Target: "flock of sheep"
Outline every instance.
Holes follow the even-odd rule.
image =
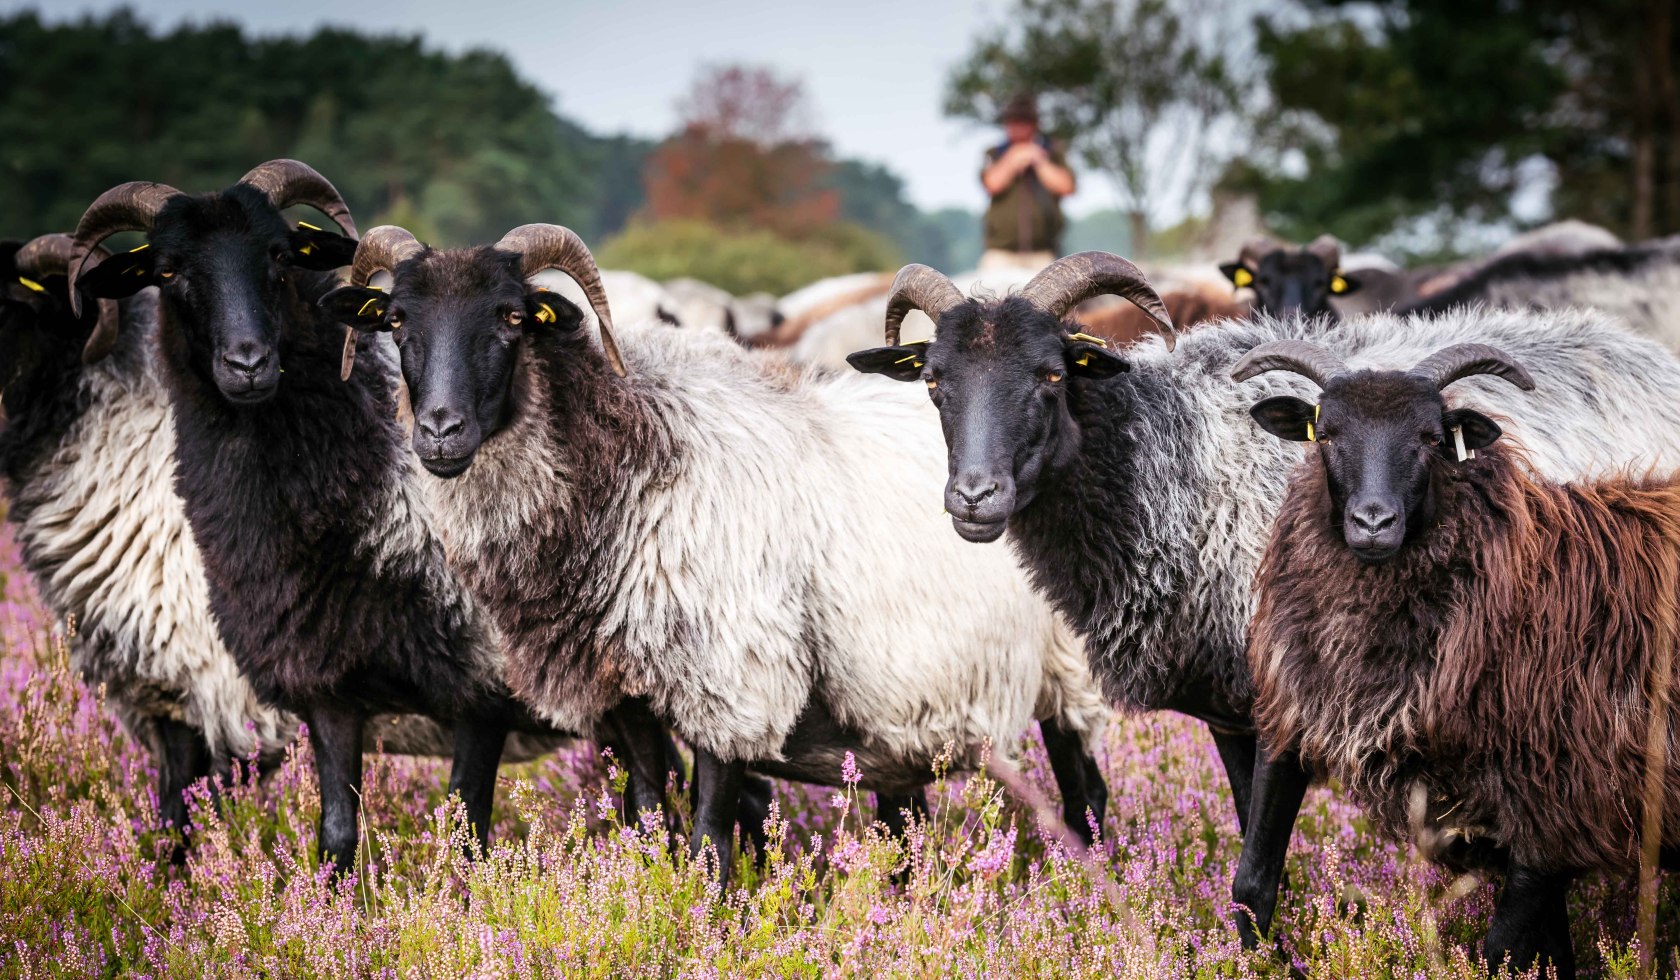
[[[389,225],[361,236],[333,185],[305,164],[280,159],[209,195],[129,182],[92,201],[74,232],[0,247],[0,362],[5,365],[0,463],[25,561],[54,613],[75,624],[74,662],[155,756],[164,820],[185,826],[184,788],[246,756],[271,764],[305,721],[321,788],[320,853],[342,870],[354,859],[363,749],[450,755],[451,785],[484,843],[498,765],[582,736],[608,744],[630,769],[627,810],[660,808],[670,774],[695,795],[690,845],[727,875],[729,842],[762,829],[766,775],[837,785],[850,754],[895,831],[918,813],[937,756],[972,768],[988,742],[1005,754],[1038,721],[1073,833],[1091,841],[1107,799],[1092,747],[1111,710],[1177,710],[1207,723],[1229,778],[1245,845],[1232,890],[1246,942],[1269,932],[1290,833],[1308,783],[1331,776],[1398,836],[1429,842],[1435,860],[1504,875],[1485,949],[1490,964],[1573,966],[1564,900],[1572,877],[1680,854],[1680,761],[1667,719],[1680,574],[1680,366],[1670,283],[1680,272],[1680,243],[1620,244],[1568,226],[1467,266],[1413,273],[1343,261],[1335,242],[1248,244],[1220,283],[1087,251],[1019,281],[948,276],[924,266],[828,281],[777,301],[598,270],[586,244],[564,227],[526,224],[485,247],[438,250]],[[322,211],[338,231],[284,219],[295,204]],[[138,230],[146,244],[111,254],[104,240]],[[689,778],[668,733],[694,750]]]

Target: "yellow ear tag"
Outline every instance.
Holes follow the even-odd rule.
[[[1308,422],[1307,427],[1307,437],[1309,442],[1316,442],[1316,435],[1315,424],[1319,418],[1320,406],[1315,404],[1313,421]]]
[[[149,243],[146,243],[129,250],[130,254],[143,251],[149,248]]]
[[[1253,274],[1245,267],[1239,266],[1233,273],[1231,278],[1234,285],[1239,288],[1245,287],[1251,285],[1253,281]]]
[[[1081,332],[1070,335],[1068,339],[1075,342],[1083,342],[1092,344],[1106,349],[1110,345],[1106,339],[1086,334]]]
[[[314,250],[314,245],[306,245],[298,249],[299,255],[310,255]]]
[[[366,315],[370,307],[374,307],[373,314],[375,316],[382,315],[382,310],[376,307],[377,298],[369,298],[355,314],[359,318]]]
[[[1330,284],[1330,292],[1338,295],[1346,292],[1348,288],[1348,282],[1343,276],[1340,271],[1333,275]]]
[[[321,231],[322,229],[307,222],[299,221],[296,227],[300,230]]]
[[[546,324],[551,324],[557,321],[557,316],[549,304],[543,303],[538,303],[539,311],[536,318],[540,322]]]
[[[19,276],[18,282],[27,288],[38,293],[44,293],[46,290],[42,285],[28,278]]]
[[[1080,359],[1076,361],[1076,365],[1083,367],[1088,366],[1092,355],[1087,351]]]
[[[915,360],[918,356],[915,352],[894,362],[894,364],[901,364]],[[921,366],[919,362],[915,366]]]

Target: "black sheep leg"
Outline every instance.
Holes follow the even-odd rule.
[[[1542,872],[1513,862],[1508,869],[1504,886],[1496,901],[1494,913],[1483,950],[1491,975],[1503,975],[1507,959],[1512,970],[1521,971],[1532,968],[1536,960],[1555,969],[1557,980],[1574,980],[1575,962],[1569,935],[1567,905],[1568,875]]]
[[[706,750],[696,747],[694,751],[695,761],[695,787],[698,800],[690,842],[691,854],[699,858],[703,848],[711,848],[716,857],[720,889],[727,889],[731,869],[734,835],[742,786],[745,774],[745,763],[741,761],[724,762]]]
[[[319,858],[324,863],[330,861],[337,876],[352,869],[358,840],[358,825],[362,771],[362,731],[365,719],[359,711],[343,705],[314,705],[305,714],[315,761],[322,809],[318,837]]]
[[[606,744],[625,768],[628,776],[621,815],[626,823],[635,823],[643,811],[653,811],[663,807],[667,831],[675,831],[674,817],[664,795],[667,772],[676,772],[680,783],[681,766],[671,739],[642,698],[625,700],[606,714],[603,721]],[[674,757],[677,769],[670,769]]]
[[[499,766],[509,729],[505,716],[497,718],[474,716],[458,719],[454,729],[454,744],[449,789],[450,794],[459,794],[464,806],[469,827],[480,853],[487,853],[495,787]]]
[[[919,788],[909,793],[877,793],[877,819],[884,824],[892,836],[903,839],[911,820],[927,820],[929,809],[925,789]]]
[[[1237,913],[1238,931],[1245,948],[1256,949],[1261,936],[1270,930],[1292,833],[1310,778],[1293,751],[1274,753],[1262,750],[1254,775],[1252,810],[1233,884],[1233,901],[1248,910],[1248,914]]]
[[[1242,733],[1223,730],[1210,724],[1209,729],[1214,741],[1231,788],[1240,831],[1246,836],[1253,796],[1253,782],[1258,758],[1257,737],[1252,733]]]
[[[1087,847],[1095,840],[1092,823],[1100,827],[1105,816],[1108,792],[1099,768],[1078,734],[1064,729],[1053,719],[1041,719],[1039,725],[1052,770],[1062,797],[1063,820],[1069,828]]]
[[[172,827],[182,833],[182,842],[171,851],[171,862],[179,864],[184,861],[187,853],[186,832],[190,819],[185,793],[197,781],[208,776],[211,771],[211,753],[202,732],[180,721],[160,716],[156,722],[162,754],[155,760],[158,768],[158,799],[161,823],[165,827]]]
[[[773,791],[770,781],[759,775],[748,771],[743,778],[737,813],[737,825],[741,833],[743,844],[750,844],[754,849],[756,862],[761,866],[767,854],[768,840],[764,825],[768,818]]]

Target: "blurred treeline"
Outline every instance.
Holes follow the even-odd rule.
[[[606,242],[632,224],[664,217],[648,213],[644,171],[658,144],[644,139],[593,134],[554,110],[549,96],[521,77],[504,56],[489,51],[443,54],[414,38],[322,29],[303,37],[252,37],[229,23],[155,30],[129,11],[66,23],[46,23],[31,11],[0,18],[0,236],[18,237],[71,228],[94,195],[119,182],[147,178],[195,192],[225,186],[262,160],[288,156],[308,161],[334,181],[364,228],[393,221],[442,246],[494,240],[512,226],[538,219],[567,224],[593,243]],[[909,256],[950,269],[972,261],[979,248],[969,214],[924,215],[904,200],[901,181],[880,166],[831,158],[825,144],[811,143],[823,191],[833,203],[819,243],[787,242],[784,237],[717,221],[682,238],[691,251],[671,261],[669,244],[644,231],[641,237],[665,247],[658,255],[637,253],[633,235],[617,251],[628,266],[662,265],[649,273],[675,275],[687,257],[716,255],[720,241],[731,241],[747,267],[719,266],[718,284],[736,291],[785,290],[823,275],[890,266]]]

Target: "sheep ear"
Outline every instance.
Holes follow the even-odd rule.
[[[1232,283],[1235,287],[1241,288],[1253,285],[1253,273],[1242,262],[1227,262],[1219,265],[1219,269]]]
[[[1362,283],[1356,274],[1351,274],[1337,269],[1332,274],[1329,289],[1330,293],[1337,296],[1345,296],[1356,292],[1361,288]]]
[[[1263,400],[1251,407],[1250,414],[1262,429],[1279,438],[1288,441],[1314,441],[1315,434],[1312,430],[1317,416],[1317,406],[1294,396],[1280,395]]]
[[[857,371],[868,374],[878,374],[899,381],[908,382],[920,379],[925,362],[928,341],[868,349],[848,354],[847,361]]]
[[[584,323],[584,314],[580,308],[559,293],[544,289],[536,289],[527,293],[527,326],[531,329],[545,329],[568,333],[577,329]]]
[[[332,290],[318,300],[318,306],[336,322],[360,331],[373,332],[388,330],[383,319],[389,299],[386,293],[373,288],[346,285]]]
[[[74,287],[87,290],[93,297],[115,299],[126,298],[153,284],[154,253],[149,246],[141,246],[133,250],[112,256],[102,261],[94,268],[83,273]]]
[[[1071,341],[1066,346],[1066,355],[1069,372],[1075,376],[1096,380],[1104,379],[1129,370],[1131,365],[1125,358],[1108,350],[1105,345],[1086,341]]]
[[[328,271],[352,264],[358,241],[331,231],[327,231],[300,221],[298,228],[290,233],[290,256],[286,264],[299,268],[314,271]]]
[[[1465,449],[1472,451],[1485,448],[1499,439],[1502,434],[1501,427],[1483,414],[1469,408],[1460,408],[1444,412],[1442,421],[1447,437],[1443,442],[1443,452],[1456,453],[1456,443],[1453,433],[1454,428],[1461,429]]]

